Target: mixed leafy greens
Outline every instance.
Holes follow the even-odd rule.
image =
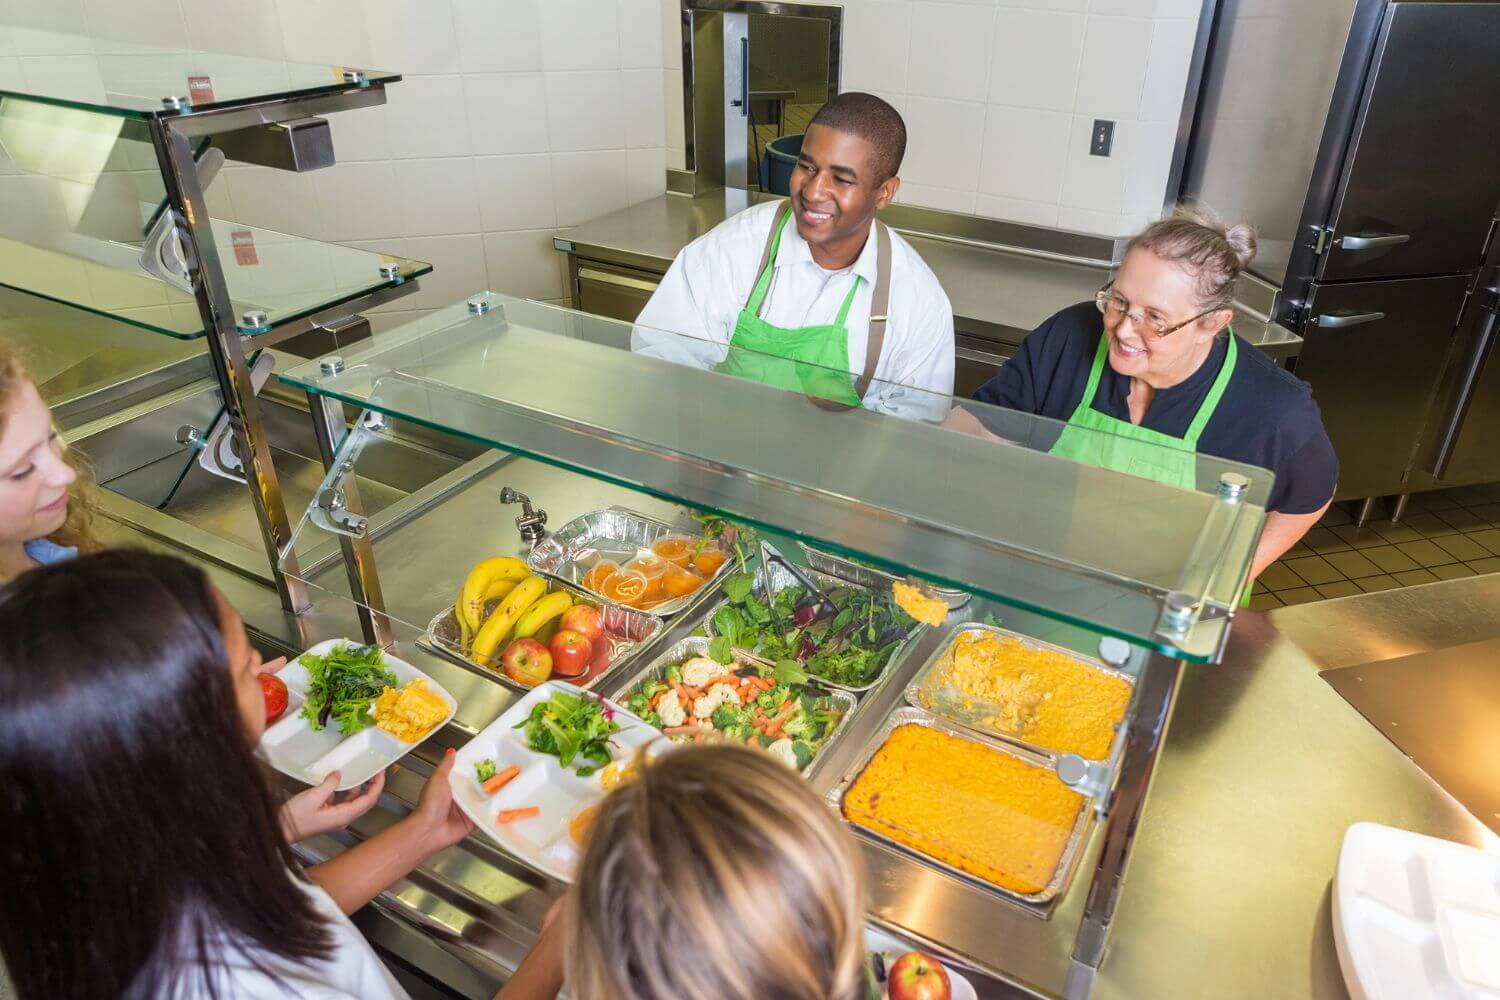
[[[823,601],[800,584],[781,589],[769,603],[754,593],[754,573],[737,573],[726,578],[723,587],[726,599],[710,619],[710,656],[722,663],[730,663],[730,649],[742,648],[782,666],[799,667],[807,673],[847,686],[862,686],[875,678],[916,622],[896,605],[890,593],[853,587],[833,587],[828,593],[829,601]]]
[[[563,767],[570,767],[578,757],[589,763],[580,763],[575,772],[582,777],[592,775],[600,766],[609,764],[612,759],[608,745],[609,737],[621,728],[613,718],[614,712],[603,701],[558,691],[549,699],[534,705],[530,715],[515,726],[518,730],[524,727],[528,746],[534,751],[558,756]]]
[[[384,668],[380,647],[369,645],[353,645],[344,641],[323,656],[304,654],[299,661],[310,674],[308,696],[300,715],[309,720],[314,730],[322,730],[331,719],[337,720],[340,733],[347,737],[375,724],[370,712],[373,701],[387,687],[397,688],[399,681],[395,674]]]
[[[758,544],[758,536],[753,529],[713,515],[693,514],[691,518],[702,526],[702,537],[697,545],[701,547],[715,541],[734,553],[736,568],[742,570],[746,567]]]
[[[709,677],[692,676],[700,665],[712,661],[696,658],[667,667],[659,678],[648,678],[628,693],[624,701],[625,708],[679,742],[696,741],[715,731],[720,737],[765,748],[799,771],[807,766],[837,728],[844,711],[829,697],[810,690],[800,681],[779,680],[775,669],[764,665],[742,663],[726,669],[715,663]]]

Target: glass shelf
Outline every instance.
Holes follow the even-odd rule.
[[[46,26],[55,19],[44,14],[31,20],[18,10],[0,14],[0,96],[11,95],[65,107],[84,109],[117,116],[145,118],[155,114],[190,113],[261,101],[312,96],[349,89],[351,83],[344,75],[356,68],[240,56],[95,38]],[[385,84],[400,80],[398,73],[357,69],[366,84]],[[163,98],[181,97],[186,105],[182,111],[165,111]]]
[[[0,97],[0,205],[0,285],[76,307],[178,339],[195,339],[205,333],[194,296],[142,269],[153,228],[166,199],[154,151],[141,128],[120,117]],[[252,309],[265,312],[271,327],[430,272],[430,264],[317,241],[215,218],[211,220],[215,246],[237,317]],[[398,266],[394,279],[381,274],[384,263]],[[217,187],[211,183],[205,196],[212,210]]]
[[[394,286],[432,271],[429,263],[305,239],[221,220],[212,220],[215,243],[237,316],[251,309],[266,312],[270,329],[385,287]],[[0,236],[0,285],[119,320],[148,331],[183,340],[199,339],[205,333],[194,297],[130,265],[141,257],[139,245],[100,241],[89,251],[120,262],[116,265],[48,249]],[[398,265],[397,278],[385,278],[380,271],[382,263]]]
[[[1049,456],[1046,452],[1062,429],[1058,421],[895,386],[913,420],[860,409],[828,409],[803,395],[631,351],[632,325],[553,306],[484,292],[482,315],[459,303],[344,352],[344,371],[326,376],[315,361],[280,374],[286,384],[487,446],[522,455],[652,497],[715,513],[943,585],[952,586],[1198,662],[1217,659],[1261,529],[1272,477],[1268,471],[1199,455],[1200,490],[1182,489]],[[654,332],[657,353],[708,359],[723,346]],[[1179,629],[1163,613],[1168,592],[1188,594],[1191,622]],[[1221,498],[1217,488],[1224,472],[1245,477],[1250,487],[1236,503]],[[954,424],[984,425],[988,434],[961,433]]]

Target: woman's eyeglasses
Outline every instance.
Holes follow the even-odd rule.
[[[1160,339],[1216,311],[1215,309],[1210,309],[1183,321],[1169,326],[1164,319],[1147,315],[1143,312],[1132,312],[1130,302],[1119,294],[1112,291],[1112,282],[1096,293],[1095,301],[1099,312],[1109,319],[1117,321],[1128,317],[1138,330],[1148,330]]]

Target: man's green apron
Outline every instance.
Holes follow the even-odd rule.
[[[844,406],[858,407],[872,381],[883,347],[889,291],[890,235],[883,223],[877,222],[877,279],[873,294],[864,370],[858,380],[851,383],[846,319],[862,279],[857,275],[833,323],[796,328],[776,327],[761,317],[783,231],[790,215],[789,201],[778,208],[757,273],[757,281],[744,308],[739,313],[726,357],[716,370]]]
[[[1079,403],[1049,454],[1191,490],[1197,488],[1196,455],[1199,437],[1216,410],[1231,379],[1237,360],[1236,340],[1230,329],[1226,356],[1219,372],[1183,437],[1179,438],[1101,413],[1092,406],[1108,356],[1109,335],[1102,332],[1087,384]],[[1248,603],[1251,587],[1247,585],[1241,605]]]

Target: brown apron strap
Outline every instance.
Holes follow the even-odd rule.
[[[758,283],[771,261],[771,253],[778,234],[785,218],[791,210],[791,204],[789,199],[782,201],[775,214],[771,225],[759,264],[756,270],[752,285],[752,297],[754,285]],[[756,313],[759,317],[764,310],[770,294],[765,294],[762,298]]]
[[[876,229],[878,234],[877,257],[877,280],[872,295],[869,327],[864,370],[855,386],[856,394],[863,400],[872,382],[882,353],[886,333],[891,263],[891,233],[884,223],[876,221]]]

